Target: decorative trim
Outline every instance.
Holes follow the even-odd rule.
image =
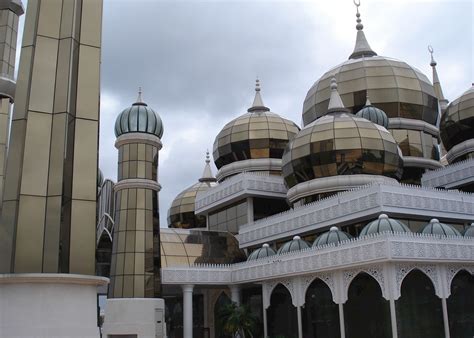
[[[141,179],[138,178],[134,179],[125,179],[118,182],[114,185],[114,191],[117,192],[123,189],[131,189],[136,188],[149,189],[154,190],[158,192],[161,190],[161,185],[158,183],[154,181],[146,179]]]
[[[474,152],[474,139],[470,139],[458,144],[452,148],[447,152],[446,156],[448,163],[452,163],[454,161],[459,157]]]
[[[253,159],[237,161],[221,167],[216,175],[216,177],[219,182],[229,176],[244,172],[259,171],[281,171],[282,167],[282,160],[275,158],[263,158],[259,159]]]
[[[474,182],[474,159],[466,159],[468,160],[461,161],[436,170],[426,172],[422,177],[421,180],[422,185],[428,187],[442,187],[447,189],[460,187],[463,185]]]
[[[272,175],[260,173],[242,173],[233,176],[203,192],[196,196],[195,207],[195,213],[198,215],[206,214],[211,211],[225,206],[248,197],[255,197],[257,196],[279,198],[286,198],[286,194],[287,190],[285,185],[281,176]]]
[[[408,156],[404,156],[403,159],[404,167],[419,167],[432,170],[436,169],[443,168],[443,165],[438,161],[430,159],[420,157]]]
[[[21,1],[22,0],[0,0],[0,10],[8,9],[12,11],[18,16],[20,16],[24,14],[24,7]]]
[[[385,213],[389,215],[404,215],[404,218],[414,216],[428,220],[432,218],[440,219],[445,222],[474,222],[474,194],[402,184],[375,183],[338,194],[306,205],[295,207],[289,210],[246,225],[240,228],[238,238],[240,247],[245,248],[262,245],[264,243],[288,238],[312,231],[327,229],[335,224],[342,225],[374,219],[381,213]]]
[[[398,184],[397,180],[385,176],[357,174],[355,175],[342,175],[313,179],[309,181],[300,183],[288,190],[287,195],[288,200],[293,203],[305,197],[320,193],[333,192],[349,190],[375,182],[391,184]]]
[[[430,134],[435,137],[439,137],[439,129],[435,126],[423,121],[419,120],[410,119],[404,118],[389,118],[389,124],[388,129],[400,129],[417,130],[425,132]]]
[[[133,132],[131,133],[126,133],[121,135],[116,139],[115,146],[117,149],[123,145],[133,143],[149,144],[155,147],[159,150],[162,148],[162,143],[159,137],[155,135],[146,133]]]
[[[31,284],[69,284],[99,286],[104,286],[109,284],[109,279],[105,277],[94,276],[74,274],[65,274],[43,273],[20,273],[16,274],[0,274],[0,284],[22,284],[26,283]]]

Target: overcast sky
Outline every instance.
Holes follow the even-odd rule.
[[[215,136],[226,123],[245,112],[253,100],[255,77],[260,78],[264,103],[274,112],[301,124],[302,105],[308,89],[326,71],[347,59],[353,49],[356,35],[355,9],[352,0],[291,1],[253,0],[246,1],[104,0],[102,51],[100,151],[100,166],[106,178],[117,179],[117,152],[114,146],[114,123],[117,115],[136,100],[138,86],[143,86],[144,99],[162,118],[164,125],[163,148],[160,152],[159,172],[161,226],[167,226],[166,215],[171,202],[180,191],[195,183],[202,173],[206,148],[211,151]],[[468,89],[474,80],[473,59],[473,0],[403,1],[361,0],[360,12],[366,36],[373,50],[382,55],[400,59],[418,68],[431,78],[430,60],[427,45],[433,45],[439,74],[446,97],[451,101]]]

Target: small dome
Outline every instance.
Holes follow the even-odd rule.
[[[297,184],[318,178],[341,175],[363,174],[374,175],[382,175],[397,179],[401,178],[403,167],[403,163],[400,150],[392,135],[383,127],[350,113],[340,112],[334,112],[320,118],[302,129],[287,146],[282,161],[282,171],[286,184],[290,188]]]
[[[313,243],[312,247],[315,247],[334,243],[338,243],[345,240],[351,239],[352,237],[351,235],[345,232],[338,229],[338,228],[334,226],[332,227],[331,227],[329,231],[325,232],[318,237],[316,239]]]
[[[474,237],[474,223],[472,223],[471,226],[467,227],[464,232],[464,237]]]
[[[411,230],[403,223],[397,220],[389,218],[386,214],[381,214],[378,219],[371,222],[364,227],[361,232],[359,236],[363,236],[377,233],[390,232],[396,233],[405,232],[411,232]]]
[[[251,253],[247,260],[249,261],[253,260],[257,260],[257,259],[269,257],[275,255],[276,255],[275,251],[267,244],[266,243],[262,245],[262,247],[255,250]]]
[[[449,151],[455,146],[470,139],[474,139],[474,83],[470,89],[463,93],[461,96],[450,103],[446,111],[442,116],[440,126],[440,135],[445,148]]]
[[[278,255],[283,254],[285,254],[294,251],[298,251],[304,249],[311,247],[310,246],[306,241],[302,240],[299,236],[295,236],[292,240],[284,244],[277,252]]]
[[[215,165],[219,169],[223,166],[237,161],[253,159],[268,158],[274,158],[281,159],[285,147],[289,141],[299,131],[299,127],[293,122],[271,112],[263,103],[260,94],[260,89],[257,81],[256,94],[252,107],[249,108],[247,113],[233,120],[224,126],[215,139],[213,149],[213,154]]]
[[[421,231],[422,234],[442,235],[445,236],[461,236],[461,233],[451,225],[441,223],[436,219],[432,219]]]
[[[185,228],[185,229],[206,227],[206,216],[195,215],[195,200],[198,194],[206,191],[216,185],[216,180],[213,176],[210,166],[209,154],[207,151],[206,155],[205,166],[201,177],[198,182],[179,193],[172,202],[170,209],[168,211],[168,226],[171,228]]]
[[[367,101],[366,104],[362,109],[357,112],[356,116],[359,117],[364,118],[370,121],[386,128],[388,128],[389,123],[389,119],[384,111],[372,105],[368,99],[367,97]]]
[[[141,100],[141,90],[136,103],[122,111],[117,117],[115,125],[115,135],[118,137],[123,134],[130,133],[142,133],[153,134],[160,138],[162,137],[164,129],[162,121],[159,115],[145,103]]]

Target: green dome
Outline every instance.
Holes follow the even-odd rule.
[[[357,112],[356,116],[359,117],[364,118],[370,121],[386,128],[388,128],[389,123],[389,119],[384,111],[372,105],[368,99],[367,100],[366,105],[360,110]]]
[[[284,244],[277,252],[278,255],[283,254],[285,254],[293,251],[297,251],[308,248],[310,247],[308,243],[300,238],[299,236],[295,236],[292,240]]]
[[[464,232],[464,237],[474,237],[474,223],[472,223],[471,226],[467,227],[465,231]]]
[[[272,248],[270,248],[268,244],[264,243],[262,247],[257,249],[251,253],[247,260],[249,261],[269,257],[277,254],[275,252]]]
[[[359,236],[364,236],[372,234],[387,232],[399,233],[402,232],[411,232],[411,230],[403,223],[397,220],[389,218],[386,214],[381,214],[378,219],[371,222],[364,227],[361,232]]]
[[[159,115],[145,103],[141,101],[141,94],[136,102],[130,107],[122,111],[117,117],[115,125],[115,135],[118,137],[123,134],[130,133],[144,133],[153,134],[160,138],[162,137],[164,129],[162,121]]]
[[[428,224],[422,229],[421,233],[424,234],[440,235],[447,236],[461,236],[461,233],[451,225],[441,223],[436,219],[432,219],[429,224]]]
[[[316,247],[329,244],[338,243],[345,240],[351,239],[352,237],[351,235],[345,232],[340,230],[336,227],[335,226],[330,228],[330,230],[320,235],[313,243],[312,247]]]

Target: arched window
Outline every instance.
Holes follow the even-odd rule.
[[[402,283],[401,290],[401,296],[396,302],[396,309],[398,333],[399,337],[408,338],[422,338],[420,337],[440,338],[444,337],[444,329],[441,299],[436,296],[434,287],[431,281],[425,274],[418,270],[412,270],[405,278]]]
[[[329,288],[324,282],[317,278],[307,289],[305,300],[305,304],[302,310],[303,324],[303,337],[331,337],[336,338],[340,337],[340,327],[338,309],[338,305],[333,302],[331,290]]]
[[[297,323],[297,317],[296,308],[293,306],[290,292],[283,285],[279,284],[275,288],[272,293],[270,301],[270,306],[267,310],[267,321],[268,333],[270,337],[284,336],[285,337],[297,337],[298,328]]]
[[[449,324],[451,337],[467,338],[466,337],[472,338],[474,335],[474,276],[463,270],[458,272],[452,281],[451,286],[451,295],[447,300]]]
[[[378,282],[372,277],[365,273],[361,273],[355,277],[350,285],[348,293],[348,300],[344,305],[344,310],[346,338],[356,338],[367,337],[388,338],[392,337],[390,315],[389,302],[382,297],[382,293]]]

